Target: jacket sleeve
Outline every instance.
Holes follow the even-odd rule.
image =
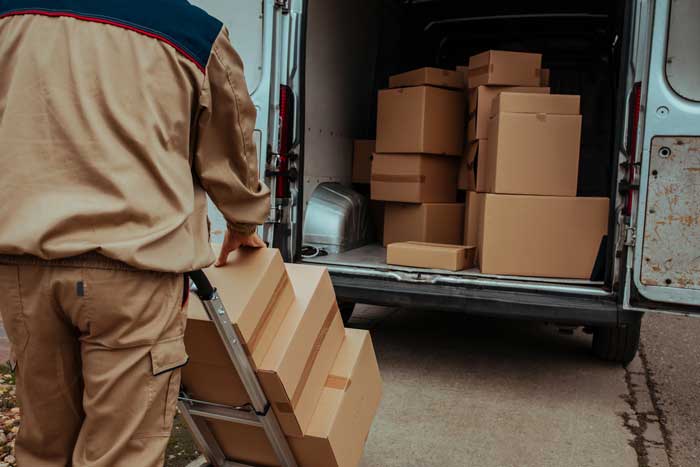
[[[242,61],[231,45],[226,28],[222,29],[213,46],[200,97],[196,136],[193,158],[193,168],[202,186],[225,218],[230,229],[247,234],[252,233],[256,227],[264,222],[270,210],[269,189],[259,180],[257,151],[253,136],[256,118],[256,110],[250,98],[245,80]]]

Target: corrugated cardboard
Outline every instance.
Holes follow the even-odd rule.
[[[294,291],[288,278],[282,258],[276,249],[253,249],[243,248],[230,255],[227,265],[220,268],[211,267],[206,269],[207,276],[216,288],[227,310],[230,320],[239,333],[255,367],[259,365],[268,351],[276,334],[294,299]],[[188,337],[194,338],[200,335],[218,336],[199,300],[190,300],[188,310]],[[192,345],[193,351],[197,352],[202,348],[198,345]],[[191,360],[195,357],[190,353]]]
[[[450,157],[414,154],[375,154],[372,167],[371,200],[419,203],[424,202],[452,202],[456,201],[457,179],[457,165],[459,161]]]
[[[476,189],[476,174],[474,162],[469,162],[469,156],[465,154],[460,160],[460,164],[458,178],[458,184],[457,186],[459,190],[465,190],[470,191]]]
[[[476,184],[475,191],[482,192],[486,192],[488,188],[488,178],[487,174],[488,166],[488,146],[489,142],[487,138],[483,140],[480,140],[470,143],[472,147],[477,161],[476,166]]]
[[[404,204],[388,203],[385,208],[384,241],[384,247],[391,243],[413,241],[458,245],[462,244],[464,216],[464,204],[449,203]]]
[[[572,95],[532,93],[502,92],[497,96],[493,102],[491,110],[491,116],[495,116],[501,113],[520,113],[537,114],[560,115],[580,115],[580,96]]]
[[[484,194],[471,191],[467,193],[465,205],[465,214],[464,237],[463,245],[470,246],[479,247],[479,235],[481,216],[481,210],[483,203]]]
[[[488,131],[489,119],[492,114],[492,106],[494,101],[502,92],[521,93],[535,93],[550,94],[550,88],[546,87],[536,87],[481,86],[469,90],[468,105],[469,118],[467,128],[467,133],[468,141],[472,142],[479,139],[488,139]]]
[[[459,246],[430,243],[413,242],[391,243],[387,248],[387,264],[432,269],[442,269],[452,271],[459,271],[473,267],[476,247]]]
[[[288,438],[299,467],[358,467],[363,449],[381,398],[382,382],[369,333],[363,330],[347,329],[343,345],[334,363],[313,417],[307,434],[302,438]],[[209,420],[208,425],[228,458],[239,462],[267,467],[279,465],[261,428]]]
[[[377,153],[401,153],[406,154],[415,153],[460,156],[463,149],[465,121],[465,97],[463,91],[455,91],[429,86],[419,86],[406,88],[383,90],[379,92],[377,124]]]
[[[543,86],[550,86],[550,82],[552,80],[550,79],[551,73],[550,69],[544,68],[541,71],[541,81],[540,85]]]
[[[481,173],[483,164],[479,164],[479,172],[477,176],[477,190],[491,193],[545,195],[552,196],[575,196],[577,192],[582,119],[581,115],[537,113],[519,113],[507,111],[502,111],[490,121],[488,150],[486,159],[485,172]],[[575,100],[543,100],[551,95],[502,93],[497,100],[495,105],[503,109],[526,109],[528,100],[532,100],[532,107],[541,110],[563,111],[565,107],[573,112],[575,106],[570,103]]]
[[[452,89],[464,89],[464,81],[462,73],[455,71],[436,68],[426,67],[389,77],[389,87],[392,88],[427,85]]]
[[[325,268],[315,266],[288,264],[286,268],[294,289],[296,297],[258,371],[258,377],[286,435],[300,437],[307,431],[320,396],[327,376],[344,339],[344,327],[340,316],[332,283]]]
[[[587,198],[503,195],[487,194],[483,198],[482,217],[478,255],[482,273],[490,274],[581,279],[590,279],[603,237],[608,233],[609,200],[605,198]]]
[[[375,140],[355,140],[354,143],[353,164],[352,181],[354,183],[370,183],[371,175],[371,170],[372,156],[375,151],[376,144]]]
[[[541,77],[542,54],[501,51],[491,50],[471,57],[469,61],[468,84],[469,89],[484,85],[532,86],[540,86]]]

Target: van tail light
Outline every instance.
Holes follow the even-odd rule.
[[[626,216],[630,216],[632,212],[633,202],[632,190],[636,182],[636,174],[635,170],[636,164],[639,125],[641,105],[641,83],[634,83],[631,98],[629,103],[628,118],[627,153],[628,157],[627,168],[628,175],[627,180],[627,185],[630,189],[627,194],[627,198],[624,213]]]
[[[293,141],[294,95],[292,89],[288,86],[280,85],[279,120],[279,140],[278,144],[279,164],[277,170],[276,196],[279,198],[286,198],[290,197],[289,158],[289,154],[292,148]]]

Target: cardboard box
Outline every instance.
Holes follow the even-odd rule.
[[[542,54],[490,50],[471,57],[469,61],[468,80],[468,85],[470,89],[483,85],[533,86],[540,86],[541,80],[541,70]]]
[[[286,268],[295,292],[296,298],[279,329],[274,341],[257,372],[261,385],[278,417],[280,424],[287,435],[300,437],[307,431],[327,377],[344,339],[344,328],[329,274],[325,268],[306,265],[287,264]]]
[[[471,191],[476,189],[476,172],[474,162],[469,162],[469,157],[466,155],[461,158],[458,176],[458,184],[457,186],[459,190]]]
[[[495,105],[501,111],[490,121],[489,140],[485,172],[481,173],[483,164],[479,165],[477,177],[477,190],[491,193],[560,196],[575,196],[577,192],[582,120],[581,116],[573,113],[578,111],[578,100],[573,96],[562,96],[535,94],[502,93],[497,99]]]
[[[375,151],[376,144],[375,140],[354,140],[352,183],[370,183],[371,175],[372,156]]]
[[[427,202],[452,202],[456,201],[457,179],[457,165],[459,161],[450,157],[413,154],[375,154],[372,167],[371,200],[418,203]]]
[[[489,141],[485,138],[484,140],[480,140],[470,143],[470,146],[474,155],[476,174],[476,182],[475,191],[480,192],[486,192],[488,187],[487,183],[488,181],[487,173],[488,167],[488,147]]]
[[[584,198],[485,194],[483,200],[478,257],[482,273],[490,274],[579,279],[590,279],[603,238],[608,232],[609,198]]]
[[[377,153],[428,154],[436,154],[458,156],[462,154],[464,139],[465,117],[465,97],[463,91],[455,91],[429,86],[419,86],[406,88],[383,90],[379,92],[377,124]]]
[[[387,252],[387,264],[432,269],[439,269],[453,271],[459,271],[473,267],[476,247],[459,246],[429,243],[413,242],[406,242],[402,243],[395,243],[388,245]]]
[[[463,244],[467,246],[473,246],[478,248],[479,244],[479,236],[481,217],[481,210],[483,203],[484,194],[472,191],[467,193],[465,205],[464,239]]]
[[[384,247],[392,243],[412,241],[458,245],[462,244],[464,216],[464,204],[449,203],[404,204],[390,203],[385,206]]]
[[[356,467],[360,462],[366,440],[381,399],[382,383],[369,332],[362,330],[346,329],[345,339],[326,382],[307,434],[302,438],[288,438],[292,450],[300,467]],[[243,463],[268,467],[279,465],[261,428],[218,421],[207,421],[208,425],[228,458]]]
[[[282,322],[294,300],[294,291],[287,275],[284,263],[278,249],[253,249],[243,248],[230,254],[228,264],[220,268],[211,267],[206,269],[207,277],[217,289],[233,325],[242,337],[244,346],[251,358],[252,364],[256,367],[262,363]],[[199,300],[190,300],[188,307],[188,332],[185,337],[189,344],[190,360],[197,360],[200,353],[212,364],[205,346],[210,343],[210,336],[219,336]],[[225,362],[228,357],[222,357]]]
[[[452,89],[464,89],[464,79],[462,73],[455,71],[436,68],[426,67],[389,77],[389,88],[395,88],[426,85]]]
[[[550,86],[551,77],[551,73],[550,69],[543,68],[541,71],[541,80],[540,85],[544,87],[546,87]]]
[[[467,136],[469,143],[479,139],[488,139],[488,133],[489,119],[492,114],[492,106],[495,99],[503,92],[528,93],[535,93],[550,94],[550,88],[546,87],[511,87],[505,86],[501,87],[485,86],[481,86],[469,90],[468,101],[468,108],[469,118],[467,128]]]

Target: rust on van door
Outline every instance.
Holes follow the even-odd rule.
[[[644,285],[691,289],[700,289],[700,137],[682,137],[657,137],[652,140],[649,174],[646,220],[644,235],[641,281]]]

